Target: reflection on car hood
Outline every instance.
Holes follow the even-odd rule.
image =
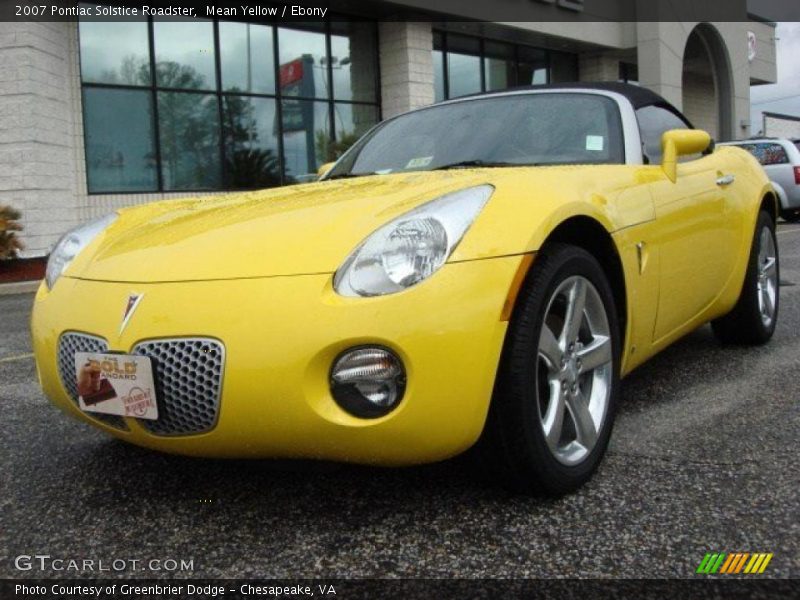
[[[161,282],[245,278],[334,272],[354,248],[370,233],[396,216],[445,193],[487,182],[485,172],[425,172],[363,177],[293,186],[268,190],[186,200],[170,200],[122,210],[119,219],[78,257],[65,275],[85,279],[125,282]]]

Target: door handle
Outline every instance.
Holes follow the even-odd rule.
[[[732,184],[735,180],[735,175],[731,174],[721,176],[716,179],[716,184],[719,186],[726,186]]]

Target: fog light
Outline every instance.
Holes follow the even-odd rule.
[[[395,354],[386,348],[375,346],[365,346],[351,349],[343,353],[334,361],[331,373],[331,392],[337,403],[348,412],[358,417],[367,418],[376,418],[387,414],[398,405],[404,394],[406,382],[405,372],[401,361]]]

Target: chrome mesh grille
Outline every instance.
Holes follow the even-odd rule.
[[[224,360],[224,347],[216,340],[205,338],[176,338],[141,342],[133,348],[132,353],[151,357],[153,364],[157,390],[159,416],[157,420],[138,420],[142,427],[157,435],[172,435],[202,433],[213,428],[218,416]]]
[[[77,379],[75,371],[75,352],[93,352],[102,353],[108,350],[107,342],[102,338],[74,332],[69,332],[62,335],[59,341],[58,352],[58,368],[62,384],[75,405],[79,406],[78,398]],[[84,413],[92,418],[118,429],[127,430],[128,428],[123,418],[119,416],[96,413]]]

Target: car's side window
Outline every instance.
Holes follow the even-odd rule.
[[[753,144],[743,144],[741,147],[749,152],[758,160],[760,164],[764,166],[780,164],[786,164],[790,162],[785,149],[780,144],[774,143],[755,143]]]
[[[650,105],[638,109],[636,113],[642,144],[643,155],[646,164],[659,164],[662,158],[661,139],[664,132],[673,129],[683,129],[690,128],[689,124],[671,111],[659,106]]]

